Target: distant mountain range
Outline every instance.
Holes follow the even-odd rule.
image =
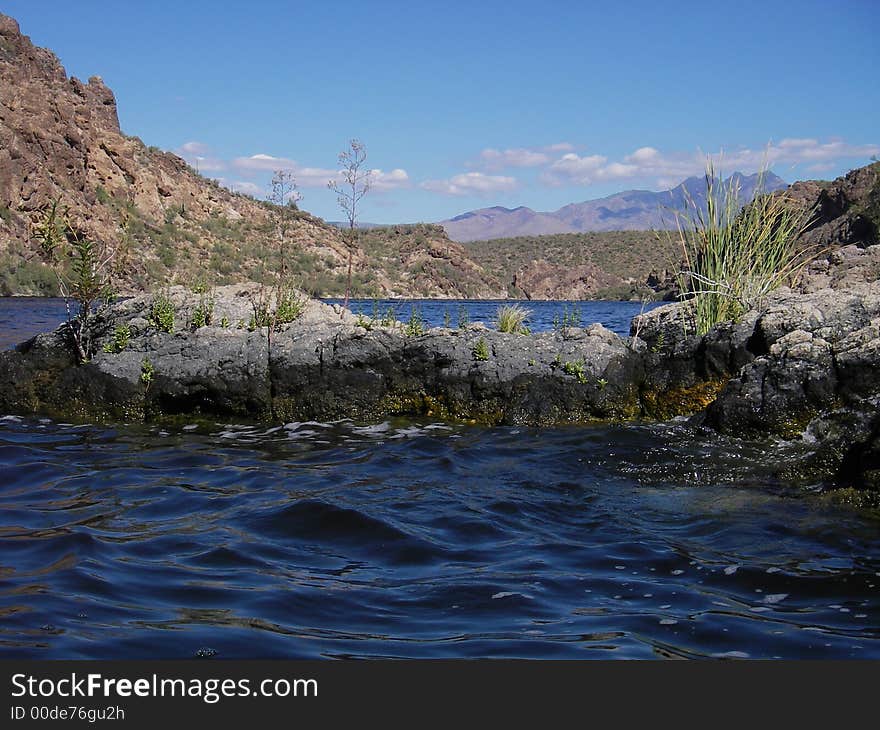
[[[524,206],[513,209],[497,206],[470,211],[440,223],[452,240],[459,242],[564,233],[603,231],[662,229],[675,227],[675,213],[685,211],[689,198],[704,206],[706,197],[706,180],[704,176],[688,178],[674,188],[658,192],[643,190],[628,190],[602,198],[567,205],[553,212],[538,212]],[[724,183],[738,182],[742,204],[749,202],[754,197],[759,181],[759,174],[745,175],[735,171]],[[769,192],[787,188],[789,184],[771,172],[764,175],[763,190]]]

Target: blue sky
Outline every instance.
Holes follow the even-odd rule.
[[[545,210],[631,188],[662,189],[700,171],[705,153],[723,153],[723,170],[753,172],[767,153],[775,172],[788,180],[835,177],[880,155],[880,45],[877,41],[880,5],[876,0],[710,3],[704,2],[437,2],[215,2],[154,0],[148,3],[81,0],[0,0],[0,10],[16,19],[35,43],[55,50],[71,76],[101,75],[117,95],[122,131],[179,154],[228,186],[261,196],[273,169],[290,168],[299,182],[303,208],[329,219],[342,218],[325,182],[335,174],[337,155],[354,136],[366,144],[375,187],[365,199],[361,220],[379,222],[435,221],[485,205],[525,206]]]

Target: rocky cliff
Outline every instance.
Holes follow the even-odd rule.
[[[168,283],[208,279],[222,284],[262,277],[273,245],[272,205],[230,191],[196,173],[179,156],[149,146],[120,130],[114,94],[97,75],[86,83],[69,77],[53,52],[34,46],[11,17],[0,14],[0,293],[48,293],[55,288],[55,277],[37,262],[30,234],[45,205],[58,198],[68,207],[77,227],[96,241],[120,249],[116,261],[122,291],[137,291]],[[293,213],[288,246],[299,285],[317,294],[344,294],[347,251],[341,231],[302,211]],[[356,281],[360,295],[425,295],[429,292],[400,280],[368,257],[361,245],[354,253]],[[427,291],[451,297],[461,288],[453,270],[436,270]],[[475,266],[468,285],[476,294],[503,295],[495,281]],[[425,255],[457,265],[465,258],[462,251],[443,252],[434,248]]]

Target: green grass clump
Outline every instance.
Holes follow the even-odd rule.
[[[485,338],[481,337],[476,343],[473,348],[472,351],[473,358],[478,361],[487,361],[490,354],[488,344]]]
[[[524,334],[529,334],[529,329],[525,324],[532,312],[518,304],[511,305],[503,305],[498,308],[496,315],[497,328],[501,333]]]
[[[128,325],[123,324],[116,327],[111,340],[103,345],[103,351],[106,353],[119,353],[126,349],[131,339],[131,331]]]
[[[762,301],[770,292],[793,279],[817,254],[816,250],[796,246],[796,240],[808,216],[783,193],[763,194],[763,180],[766,170],[761,170],[755,200],[740,210],[742,200],[738,182],[718,183],[713,166],[709,161],[706,174],[707,186],[705,207],[692,198],[688,200],[688,212],[678,216],[677,237],[684,263],[677,279],[682,298],[693,299],[695,331],[702,335],[721,321],[735,321]]]
[[[162,292],[154,297],[149,312],[148,318],[149,323],[161,331],[169,333],[173,331],[175,316],[175,308],[170,298],[167,293]]]

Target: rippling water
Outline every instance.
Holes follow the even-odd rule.
[[[816,496],[784,488],[772,478],[780,463],[798,456],[795,445],[729,441],[699,433],[684,423],[540,429],[486,428],[408,419],[364,426],[347,421],[266,426],[212,422],[117,426],[76,425],[10,415],[0,419],[0,656],[44,658],[495,657],[598,658],[699,657],[880,658],[880,523],[866,514],[830,506]],[[0,334],[12,343],[52,324],[52,301],[0,302]],[[618,331],[639,306],[626,303],[605,318]]]
[[[299,657],[476,657],[631,658],[678,657],[880,657],[878,524],[856,513],[833,508],[773,485],[774,451],[722,441],[709,446],[684,424],[556,429],[485,428],[407,421],[358,426],[350,422],[289,424],[273,428],[213,423],[111,428],[5,417],[0,426],[0,617],[0,653],[11,656],[56,658]]]
[[[350,308],[355,313],[379,319],[390,309],[398,320],[407,321],[415,311],[429,327],[451,326],[457,328],[462,310],[468,322],[481,322],[489,326],[494,326],[498,310],[503,305],[518,304],[531,312],[526,323],[533,332],[551,331],[554,327],[554,319],[563,317],[566,312],[584,327],[597,322],[623,336],[628,335],[631,319],[643,311],[649,311],[665,302],[595,301],[525,301],[503,300],[378,300],[357,299],[350,301]],[[343,299],[324,299],[329,303],[342,303]]]

